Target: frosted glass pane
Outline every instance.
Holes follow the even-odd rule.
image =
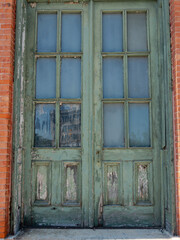
[[[56,59],[54,58],[41,58],[37,59],[36,78],[36,98],[55,98],[56,96]]]
[[[79,58],[62,58],[61,71],[61,98],[80,98],[81,96],[81,59]]]
[[[81,105],[79,104],[62,104],[62,105],[60,108],[60,147],[80,147],[81,145]]]
[[[124,147],[124,108],[123,104],[104,104],[104,147]]]
[[[81,14],[62,14],[62,52],[81,52]]]
[[[121,58],[104,58],[103,61],[103,92],[104,98],[123,98],[124,94],[123,87],[124,86],[123,81],[123,59]]]
[[[147,49],[147,20],[146,13],[128,13],[128,51],[146,51]]]
[[[148,98],[149,96],[149,88],[148,69],[148,58],[146,57],[129,57],[128,60],[128,87],[129,97],[132,98]]]
[[[35,117],[35,147],[54,147],[55,145],[55,105],[53,104],[36,104]]]
[[[103,52],[121,52],[123,47],[123,29],[122,18],[122,14],[118,13],[119,14],[103,14],[102,22],[103,26],[102,31],[102,37],[103,37],[102,41],[103,45]]]
[[[57,15],[55,14],[38,14],[38,24],[37,43],[37,48],[38,52],[54,52],[56,51],[57,37]]]
[[[129,104],[129,139],[130,147],[149,147],[150,145],[150,135],[149,112],[149,104],[143,103],[144,104],[140,104],[132,103],[134,104]]]

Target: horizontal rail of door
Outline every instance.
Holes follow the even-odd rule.
[[[79,160],[77,161],[81,160],[82,156],[81,155],[81,149],[58,149],[52,148],[54,149],[47,148],[45,149],[36,149],[32,150],[31,155],[32,160],[45,160],[56,161],[60,161]]]
[[[141,160],[145,160],[143,159],[149,160],[153,159],[153,153],[152,149],[148,149],[147,148],[143,149],[107,149],[102,151],[102,160],[109,161],[107,160],[116,161],[126,161]]]

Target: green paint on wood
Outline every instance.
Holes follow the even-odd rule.
[[[175,227],[174,198],[171,194],[165,197],[167,191],[174,192],[173,166],[172,121],[168,120],[171,111],[170,70],[170,55],[168,23],[168,1],[163,2],[163,8],[158,10],[158,4],[154,1],[136,1],[135,5],[130,1],[94,1],[69,4],[56,0],[29,0],[27,6],[27,25],[26,21],[26,5],[23,5],[23,0],[18,2],[17,9],[21,13],[17,19],[18,25],[17,34],[15,84],[15,120],[16,125],[14,136],[16,136],[14,146],[15,160],[14,183],[20,187],[13,193],[13,214],[20,207],[20,211],[13,216],[14,232],[18,229],[20,221],[20,215],[22,215],[22,224],[29,226],[62,226],[91,227],[95,226],[114,227],[154,227],[167,226],[173,233]],[[151,148],[129,148],[128,106],[130,102],[148,102],[150,106],[150,120]],[[82,111],[81,148],[59,148],[60,117],[59,112],[60,105],[64,103],[80,103]],[[125,147],[121,149],[103,148],[103,105],[105,103],[124,103],[125,141]],[[52,148],[34,148],[34,115],[36,103],[56,103],[56,145]],[[60,99],[60,67],[61,57],[81,57],[82,61],[82,99]],[[149,62],[149,77],[150,99],[128,99],[128,56],[148,56]],[[103,99],[102,78],[102,57],[122,57],[124,65],[124,99]],[[35,100],[35,89],[36,59],[40,57],[52,57],[56,57],[57,70],[56,75],[56,99]],[[82,13],[82,53],[60,53],[61,25],[61,11]],[[102,37],[102,28],[101,15],[103,11],[111,13],[119,11],[123,14],[123,42],[124,52],[106,53],[101,53]],[[127,52],[127,11],[146,11],[147,15],[148,48],[147,52]],[[57,13],[58,24],[57,39],[57,53],[36,53],[37,13]],[[138,165],[147,166],[148,189],[148,202],[138,198]],[[23,208],[21,212],[21,200],[16,198],[20,193],[21,183],[23,191]],[[26,61],[24,57],[24,51],[22,43],[26,43]],[[169,149],[164,154],[160,154],[161,147]],[[25,95],[25,110],[21,106],[21,102]],[[19,72],[20,64],[27,70]],[[167,71],[163,78],[159,77],[163,71]],[[25,90],[21,89],[19,82],[25,85]],[[24,37],[25,27],[27,28],[26,42]],[[19,114],[25,122],[20,123]],[[41,178],[46,178],[42,185]],[[18,160],[24,155],[22,162]],[[15,146],[21,141],[21,146]],[[166,185],[164,179],[168,179]],[[69,183],[71,188],[67,190]],[[162,28],[167,30],[162,32]],[[20,178],[16,177],[20,174]]]

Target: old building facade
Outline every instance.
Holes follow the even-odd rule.
[[[39,227],[100,227],[155,227],[167,229],[170,233],[180,235],[180,140],[180,0],[118,0],[114,1],[90,0],[82,1],[60,0],[0,0],[0,239],[11,233],[15,234],[22,226]]]

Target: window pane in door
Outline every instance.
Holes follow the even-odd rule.
[[[35,144],[34,142],[35,147],[54,147],[55,145],[55,105],[53,104],[36,104],[35,115],[35,140],[34,138]]]
[[[80,147],[81,145],[81,105],[79,104],[62,104],[60,107],[60,147]]]
[[[128,96],[131,98],[148,98],[149,96],[149,88],[148,69],[148,58],[146,57],[129,57],[128,60]]]
[[[79,58],[62,58],[61,67],[61,98],[81,98],[81,59]]]
[[[108,57],[103,59],[103,92],[104,98],[123,98],[124,94],[123,73],[123,59],[121,58],[112,58]]]
[[[116,104],[104,104],[104,130],[103,128],[104,134],[104,147],[124,147],[125,142],[124,139],[124,105],[120,103]]]
[[[127,21],[128,25],[128,51],[147,51],[147,18],[146,13],[128,13]]]
[[[56,59],[54,58],[39,58],[38,60],[37,58],[36,77],[36,98],[55,98],[56,96]]]
[[[61,45],[62,49],[62,52],[81,52],[81,14],[64,14],[66,13],[62,14],[62,31],[61,29],[62,41]]]
[[[38,22],[37,41],[37,51],[40,52],[54,52],[56,51],[57,39],[57,15],[55,14],[38,14]]]
[[[122,52],[123,46],[123,33],[122,14],[120,13],[115,13],[111,14],[107,13],[104,13],[102,17],[102,41],[103,47],[102,45],[103,52]]]
[[[150,131],[149,112],[149,104],[147,103],[131,103],[133,104],[129,104],[129,143],[130,147],[150,147]]]

